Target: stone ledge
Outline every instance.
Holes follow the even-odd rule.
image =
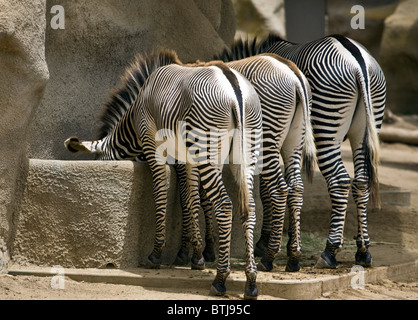
[[[209,289],[216,270],[206,269],[202,271],[194,270],[184,270],[184,268],[176,268],[164,267],[160,270],[154,270],[137,268],[124,270],[73,269],[64,269],[64,275],[72,280],[79,281],[131,285],[156,288],[174,288],[191,289],[205,286]],[[257,282],[261,294],[287,299],[301,299],[306,300],[320,298],[324,293],[351,287],[352,278],[358,274],[350,272],[337,275],[326,275],[312,276],[312,279],[279,280],[264,278],[260,271]],[[385,279],[396,279],[410,275],[416,276],[418,272],[418,260],[390,266],[375,267],[364,270],[364,284],[373,283]],[[51,277],[56,276],[56,269],[35,267],[12,266],[8,273],[12,275],[27,275]],[[244,272],[232,272],[227,281],[228,291],[241,293],[245,285],[245,277]]]

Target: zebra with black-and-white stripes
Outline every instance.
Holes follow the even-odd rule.
[[[195,251],[194,262],[200,265],[203,261],[201,250],[202,246],[198,236],[199,183],[214,208],[219,231],[219,244],[217,273],[211,289],[214,294],[224,294],[226,290],[225,282],[230,270],[230,247],[232,216],[232,204],[222,181],[222,165],[229,153],[232,136],[239,155],[233,159],[238,161],[240,169],[236,173],[236,177],[240,199],[238,206],[246,233],[247,266],[246,271],[247,280],[245,291],[245,298],[256,298],[258,294],[256,283],[256,266],[253,253],[252,240],[255,218],[255,209],[253,197],[253,177],[259,151],[258,144],[262,135],[260,102],[256,93],[247,79],[221,62],[215,62],[211,64],[183,65],[173,51],[166,50],[148,55],[138,55],[134,63],[127,69],[122,81],[122,86],[113,92],[102,117],[103,124],[99,139],[94,141],[81,141],[76,137],[66,139],[65,146],[72,152],[84,152],[96,154],[97,159],[104,160],[134,159],[143,154],[151,169],[156,213],[156,227],[154,248],[148,259],[151,267],[160,267],[162,250],[165,245],[165,216],[167,205],[167,182],[166,163],[184,163],[186,169],[187,205],[192,214],[196,237],[193,242]],[[197,171],[198,179],[190,173]]]
[[[355,41],[340,35],[332,35],[304,44],[294,44],[273,35],[259,45],[258,52],[269,52],[278,54],[294,62],[304,73],[310,84],[312,92],[312,108],[311,117],[317,151],[318,166],[327,183],[332,205],[331,221],[326,247],[318,261],[317,267],[335,268],[337,264],[335,256],[343,244],[343,232],[350,185],[350,178],[342,162],[340,148],[343,141],[348,137],[352,148],[355,173],[351,186],[358,213],[358,232],[356,239],[358,249],[355,257],[356,263],[365,266],[371,266],[372,258],[368,249],[370,244],[367,225],[367,205],[369,198],[378,208],[380,205],[378,175],[379,144],[378,133],[383,119],[386,95],[386,84],[384,75],[378,63],[365,48]]]
[[[263,128],[262,154],[259,160],[260,172],[260,192],[265,210],[263,217],[265,228],[262,235],[262,240],[256,249],[262,257],[260,266],[262,270],[269,271],[273,269],[273,261],[280,250],[285,213],[287,202],[289,209],[289,239],[287,248],[288,260],[286,267],[286,271],[296,271],[300,269],[299,260],[301,252],[300,229],[300,212],[303,202],[303,183],[301,175],[302,157],[309,177],[313,174],[315,159],[315,147],[310,122],[310,102],[311,98],[309,85],[305,77],[295,64],[274,54],[261,54],[253,57],[252,48],[246,47],[246,43],[238,42],[229,50],[225,50],[218,58],[226,62],[227,66],[242,73],[251,83],[259,96],[262,108]],[[201,196],[202,204],[205,213],[206,231],[206,245],[204,253],[206,260],[213,260],[213,233],[211,208],[203,192]],[[184,212],[184,233],[182,241],[182,246],[177,256],[176,263],[187,263],[188,259],[187,239],[190,235],[190,218],[185,207]],[[283,177],[280,162],[280,153],[283,157],[285,169],[285,176]]]

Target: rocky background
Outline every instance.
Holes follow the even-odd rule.
[[[75,159],[63,147],[63,140],[73,134],[85,139],[93,138],[97,127],[96,116],[100,111],[101,104],[107,97],[109,89],[116,85],[125,68],[137,52],[145,52],[162,47],[169,47],[176,50],[183,61],[210,59],[213,55],[232,43],[234,36],[263,36],[273,31],[285,38],[285,16],[283,0],[165,0],[157,1],[135,0],[71,0],[0,0],[0,135],[2,160],[0,164],[0,271],[5,270],[12,233],[12,218],[18,208],[27,172],[28,158],[51,159]],[[387,78],[388,95],[387,108],[399,114],[416,114],[418,97],[418,0],[328,0],[327,5],[327,33],[342,33],[364,44],[380,62]],[[365,30],[354,30],[349,26],[353,16],[350,12],[351,6],[361,4],[366,10]],[[65,29],[53,29],[51,23],[57,13],[50,10],[55,5],[61,5],[65,10]]]

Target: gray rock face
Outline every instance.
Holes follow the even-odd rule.
[[[418,84],[417,80],[418,60],[418,2],[413,0],[405,0],[400,2],[395,12],[385,20],[385,28],[382,39],[380,58],[381,58],[381,65],[386,77],[387,83],[387,104],[394,113],[407,113],[414,114],[418,113],[416,103],[418,100]]]
[[[22,175],[22,168],[27,162],[26,152],[27,128],[31,122],[34,114],[40,103],[49,75],[44,53],[45,11],[45,1],[37,0],[1,0],[0,5],[0,106],[1,110],[0,125],[1,156],[0,167],[0,272],[5,271],[9,254],[7,249],[11,235],[11,222],[16,203],[19,186],[24,182]]]
[[[31,159],[26,177],[27,182],[22,194],[20,209],[13,222],[17,226],[13,245],[13,259],[14,263],[83,268],[103,268],[109,265],[119,268],[134,268],[147,262],[147,258],[153,249],[155,230],[155,214],[151,173],[148,164],[128,161],[71,161]],[[166,219],[166,246],[162,254],[163,264],[169,264],[174,261],[181,244],[182,217],[176,175],[173,168],[167,167],[169,171],[168,178],[169,186]],[[234,208],[231,250],[232,257],[245,257],[244,237],[238,212]],[[236,208],[237,199],[234,191],[236,188],[228,167],[224,171],[226,187]],[[259,213],[255,239],[259,238],[262,217]],[[204,235],[204,217],[201,213],[200,220],[202,235]],[[263,208],[257,192],[257,208]],[[214,222],[215,238],[218,239],[216,222]],[[258,180],[255,188],[258,190]]]

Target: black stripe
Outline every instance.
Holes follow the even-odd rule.
[[[360,51],[358,47],[347,38],[345,36],[339,35],[332,35],[329,37],[332,37],[339,41],[348,51],[352,54],[359,64],[363,75],[365,80],[365,84],[367,92],[369,92],[368,83],[368,74],[366,64]]]

